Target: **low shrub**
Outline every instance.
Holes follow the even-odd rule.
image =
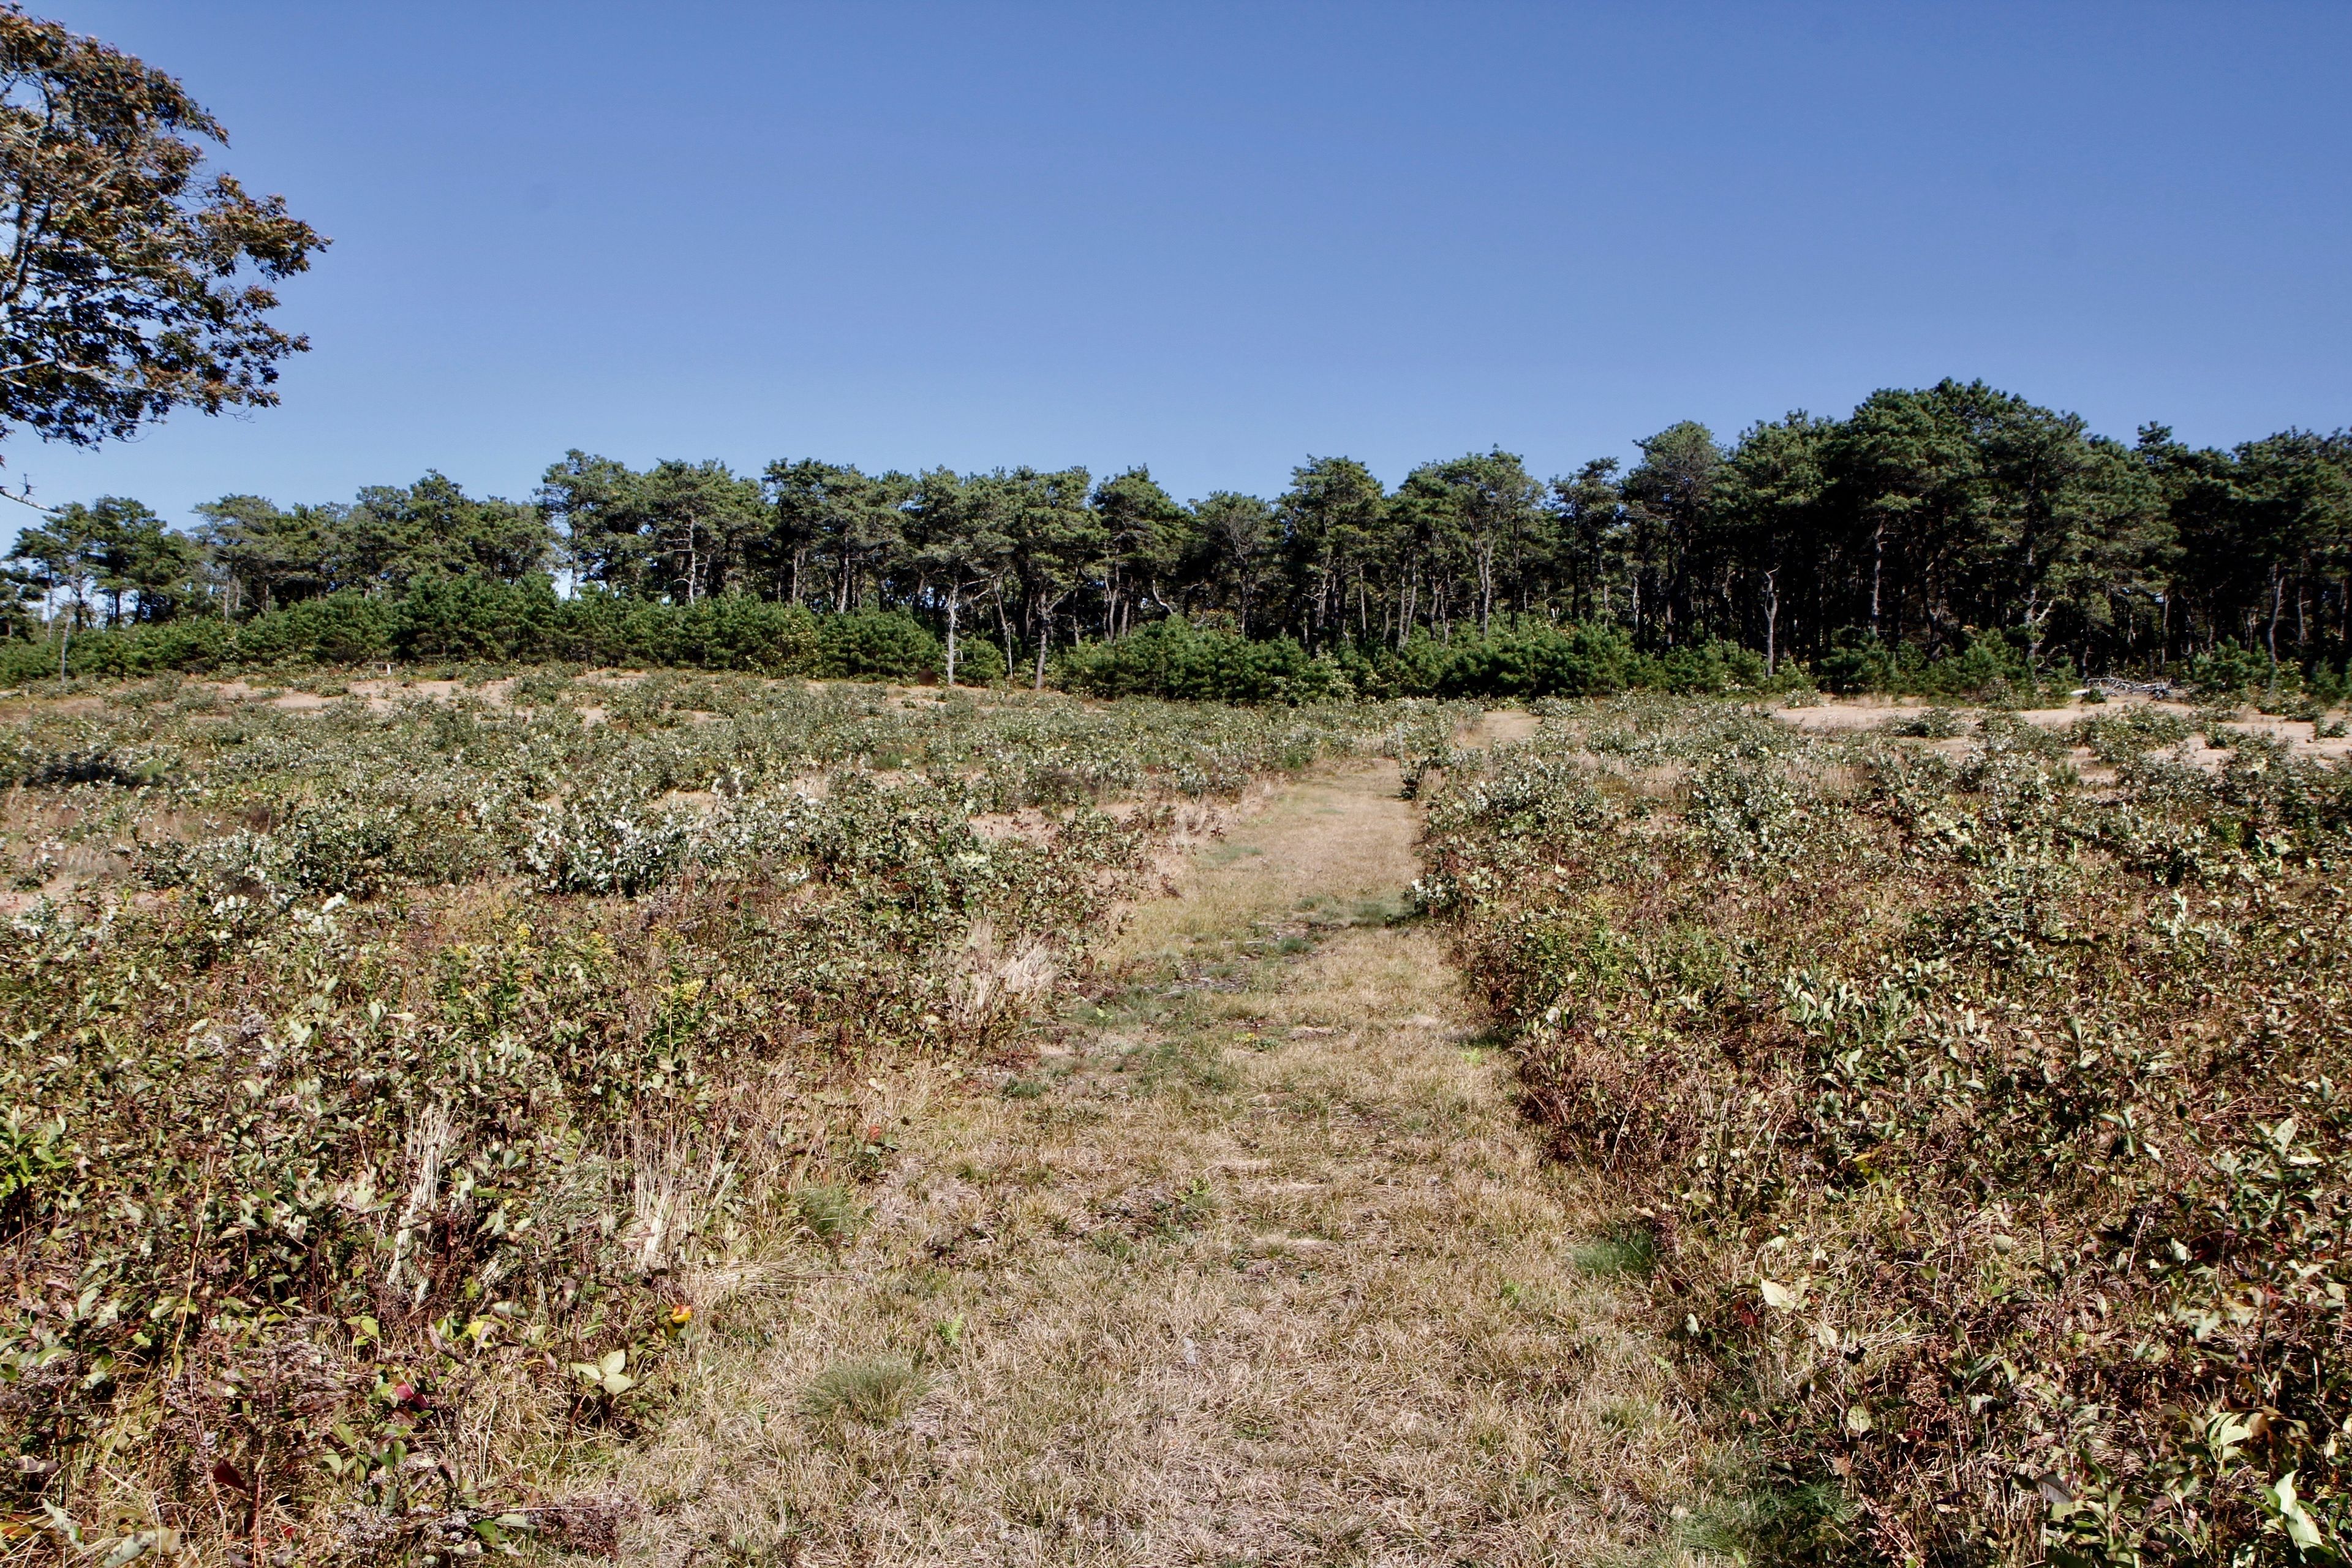
[[[529,1500],[549,1461],[624,1439],[657,1412],[673,1349],[709,1304],[702,1291],[775,1237],[847,1240],[891,1147],[867,1079],[911,1056],[982,1053],[1051,998],[1195,796],[1342,749],[1400,750],[1462,716],[1427,704],[1243,710],[1132,703],[1104,712],[1065,699],[915,701],[879,689],[669,672],[633,682],[542,676],[516,683],[528,707],[467,698],[289,711],[197,689],[121,689],[122,701],[26,704],[5,727],[9,873],[51,886],[0,919],[0,1509],[20,1554],[76,1531],[90,1561],[131,1562],[169,1530],[203,1561],[229,1561],[261,1538],[288,1562],[421,1562],[565,1519]],[[902,1377],[842,1377],[827,1413],[883,1421],[911,1394]],[[1020,834],[984,833],[979,817],[1026,812]]]
[[[460,578],[420,581],[396,599],[339,592],[244,620],[185,619],[79,633],[67,643],[66,666],[71,675],[106,677],[299,668],[362,667],[388,661],[499,664],[555,660],[584,665],[680,668],[831,679],[913,680],[939,673],[943,651],[938,637],[914,617],[898,611],[820,614],[744,596],[726,595],[683,605],[614,595],[593,585],[572,597],[559,596],[544,578],[517,584]],[[59,652],[55,640],[0,643],[0,675],[22,684],[58,673]],[[992,644],[965,643],[972,680],[1000,678],[1003,661]]]
[[[1095,697],[1146,697],[1256,703],[1323,701],[1350,694],[1351,689],[1339,667],[1329,659],[1311,658],[1290,637],[1256,641],[1227,630],[1200,630],[1172,616],[1107,642],[1080,645],[1062,651],[1054,661],[1055,683],[1068,690]]]
[[[2139,1563],[2337,1562],[2352,1530],[2351,1426],[2352,1115],[2340,1086],[2352,1079],[2352,774],[2247,739],[2215,773],[2160,756],[2186,730],[2176,716],[2128,709],[2086,718],[2077,735],[2116,759],[2116,783],[2086,792],[2060,752],[2074,738],[1992,715],[1976,748],[1957,760],[1887,736],[1801,741],[1738,757],[1738,723],[1720,705],[1643,700],[1589,705],[1481,767],[1464,760],[1431,804],[1424,900],[1451,922],[1467,976],[1516,1040],[1525,1095],[1559,1157],[1600,1176],[1655,1248],[1646,1287],[1656,1325],[1760,1454],[1753,1499],[1709,1519],[1737,1550],[1775,1561]],[[1691,770],[1671,797],[1654,787],[1661,761]]]

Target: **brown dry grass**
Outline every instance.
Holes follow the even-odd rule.
[[[893,1107],[903,1145],[856,1239],[834,1250],[812,1237],[773,1238],[704,1303],[669,1423],[590,1485],[636,1500],[622,1555],[660,1563],[1536,1563],[1679,1559],[1668,1541],[1714,1462],[1680,1413],[1673,1377],[1620,1307],[1623,1279],[1581,1267],[1597,1212],[1540,1152],[1514,1104],[1507,1067],[1480,1045],[1433,931],[1400,922],[1416,822],[1389,768],[1360,766],[1294,785],[1189,859],[1177,897],[1138,908],[1109,959],[1123,978],[992,1093],[943,1075],[908,1079]]]

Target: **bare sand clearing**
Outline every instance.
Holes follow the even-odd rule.
[[[1931,705],[1916,700],[1855,697],[1825,699],[1810,705],[1776,707],[1775,717],[1808,733],[1834,734],[1873,730],[1925,710]],[[2242,733],[2264,735],[2285,743],[2293,754],[2338,761],[2352,756],[2352,737],[2320,737],[2321,724],[2263,714],[2243,707],[2224,727]],[[2085,718],[2137,706],[2173,713],[2193,723],[2201,710],[2186,703],[2128,696],[2111,698],[2102,704],[2078,703],[2072,706],[2016,710],[2012,716],[2022,721],[2053,729],[2064,729]],[[2229,752],[2194,745],[2187,754],[2189,760],[2217,767]],[[1954,707],[1955,713],[1973,721],[1982,719],[1983,709]]]

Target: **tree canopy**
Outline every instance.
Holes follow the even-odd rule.
[[[202,139],[225,144],[226,132],[175,80],[117,49],[0,5],[0,430],[27,427],[45,438],[86,445],[125,437],[182,405],[211,412],[275,404],[278,363],[309,344],[269,320],[279,301],[269,284],[301,271],[327,241],[288,212],[281,197],[252,195],[227,173],[205,177]]]
[[[1223,490],[1181,503],[1139,467],[1097,479],[1083,468],[871,473],[815,457],[777,459],[755,478],[712,460],[664,459],[643,468],[576,449],[549,467],[531,502],[473,497],[438,472],[341,501],[280,506],[251,494],[224,496],[183,536],[121,497],[58,510],[16,552],[17,592],[70,606],[78,626],[214,613],[232,619],[341,591],[376,597],[458,579],[515,584],[551,573],[620,597],[678,605],[751,599],[827,611],[909,611],[964,652],[982,637],[990,666],[1043,681],[1053,651],[1171,621],[1296,642],[1304,652],[1409,648],[1534,623],[1605,626],[1648,657],[1737,643],[1778,661],[1941,659],[1995,640],[2006,663],[2092,669],[2152,668],[2234,644],[2268,662],[2341,668],[2352,653],[2352,436],[2289,430],[2225,448],[2193,448],[2151,424],[2130,445],[2090,431],[2082,419],[1975,382],[1876,392],[1842,419],[1796,411],[1725,439],[1690,421],[1638,440],[1631,468],[1603,457],[1542,482],[1518,455],[1493,448],[1420,464],[1391,489],[1359,459],[1311,457],[1272,498]]]

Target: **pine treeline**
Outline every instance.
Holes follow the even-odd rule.
[[[58,605],[74,627],[214,619],[227,629],[314,600],[402,601],[457,581],[519,588],[561,568],[594,607],[543,613],[596,631],[569,643],[614,652],[661,642],[608,636],[632,605],[749,624],[752,605],[908,617],[938,642],[938,673],[1044,682],[1056,668],[1099,690],[1172,680],[1199,696],[1230,674],[1234,696],[1312,690],[1316,660],[1362,687],[1460,686],[1481,658],[1505,688],[1581,636],[1582,659],[1811,667],[1842,684],[1876,684],[1968,658],[1985,669],[2154,669],[2219,651],[2273,668],[2337,669],[2352,649],[2352,436],[2291,430],[2226,451],[2190,448],[2152,425],[2130,446],[2088,433],[2083,421],[1983,385],[1948,381],[1927,390],[1878,392],[1842,420],[1796,414],[1752,426],[1727,446],[1692,422],[1651,436],[1630,469],[1605,458],[1544,483],[1500,449],[1422,465],[1392,490],[1352,458],[1310,458],[1273,501],[1229,491],[1179,504],[1140,467],[1097,482],[1085,468],[870,474],[818,460],[775,462],[757,479],[714,463],[663,462],[643,470],[576,451],[550,468],[532,503],[470,498],[443,476],[363,491],[352,505],[279,508],[250,495],[223,498],[187,535],[121,498],[61,509],[15,550],[16,628],[30,635],[37,605]],[[454,640],[410,630],[372,639],[386,654]],[[1422,644],[1486,651],[1437,670]],[[1153,643],[1109,655],[1100,646],[1156,626]]]

